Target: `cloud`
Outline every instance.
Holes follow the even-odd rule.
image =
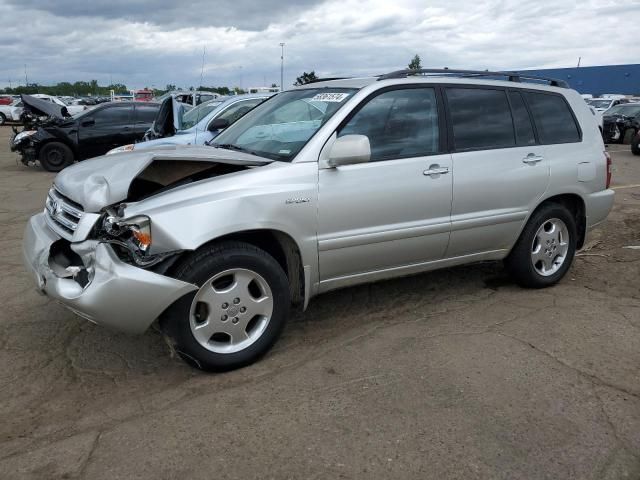
[[[111,80],[135,87],[150,86],[163,87],[167,82],[186,87],[200,83],[203,48],[206,46],[203,85],[251,86],[280,82],[280,42],[285,42],[285,85],[290,85],[301,72],[313,70],[321,76],[372,75],[405,67],[415,52],[421,55],[424,66],[479,69],[520,69],[576,65],[579,56],[583,65],[631,63],[640,58],[640,45],[634,41],[624,41],[624,49],[619,42],[637,29],[635,18],[640,14],[640,4],[629,5],[628,1],[608,0],[558,3],[550,0],[527,2],[512,0],[458,0],[453,9],[449,1],[396,0],[392,4],[383,0],[265,1],[245,0],[183,3],[163,1],[119,0],[90,2],[27,0],[0,0],[0,18],[9,19],[0,31],[0,86],[24,80],[24,63],[27,67],[30,82],[47,83],[95,79],[104,85]]]

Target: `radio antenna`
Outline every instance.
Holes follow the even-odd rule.
[[[205,58],[206,49],[206,45],[203,46],[203,50],[201,68],[200,83],[199,81],[198,91],[202,87],[203,77]],[[198,128],[198,124],[201,119],[200,117],[200,112],[198,112],[198,116],[196,120],[195,129],[196,127],[194,144],[197,145]],[[194,91],[193,96],[194,103],[198,103],[195,101],[197,97]],[[197,108],[198,106],[197,104],[192,108]]]

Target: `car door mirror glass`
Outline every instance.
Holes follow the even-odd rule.
[[[371,155],[371,150],[368,136],[353,134],[343,136],[336,139],[329,153],[328,165],[331,167],[353,164],[369,162]]]

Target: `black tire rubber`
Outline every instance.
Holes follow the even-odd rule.
[[[2,113],[0,113],[0,126],[4,125],[6,122],[6,116]]]
[[[180,262],[173,270],[173,277],[200,286],[217,273],[232,268],[245,268],[253,270],[264,278],[271,289],[274,299],[273,313],[266,329],[260,338],[242,351],[226,354],[213,352],[201,346],[192,334],[189,318],[190,307],[196,292],[185,295],[166,310],[160,318],[160,327],[171,342],[181,358],[191,365],[206,371],[226,371],[242,367],[253,363],[267,352],[279,337],[289,317],[291,303],[288,279],[282,268],[274,258],[266,252],[252,245],[242,242],[231,242],[227,241],[201,248]]]
[[[577,237],[576,221],[573,215],[565,206],[555,203],[547,203],[539,207],[530,218],[516,243],[504,262],[506,269],[514,281],[519,285],[526,288],[543,288],[551,286],[561,280],[571,266],[576,251]],[[567,227],[569,238],[567,257],[561,267],[555,274],[548,276],[540,275],[535,269],[531,261],[531,250],[536,233],[543,223],[551,218],[557,218],[563,221]]]
[[[627,128],[621,135],[620,142],[622,144],[631,144],[635,135],[635,131],[631,128]]]
[[[631,146],[631,152],[635,155],[640,155],[640,133],[639,133],[632,139]]]
[[[43,169],[50,172],[57,172],[74,163],[74,156],[72,150],[65,144],[58,142],[51,142],[44,145],[40,150],[38,158]]]

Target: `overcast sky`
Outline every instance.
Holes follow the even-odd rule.
[[[401,0],[385,1],[327,0],[198,0],[190,3],[173,0],[0,0],[0,86],[24,84],[26,63],[29,83],[49,84],[64,81],[97,79],[100,84],[124,83],[133,88],[147,86],[161,88],[170,83],[185,87],[200,84],[203,47],[206,51],[202,84],[250,87],[280,82],[280,42],[285,42],[285,85],[290,85],[301,72],[313,70],[321,77],[377,74],[405,67],[416,52],[422,57],[424,67],[451,67],[475,69],[517,69],[574,66],[581,55],[583,66],[640,62],[639,24],[640,0],[559,1],[555,0]]]

